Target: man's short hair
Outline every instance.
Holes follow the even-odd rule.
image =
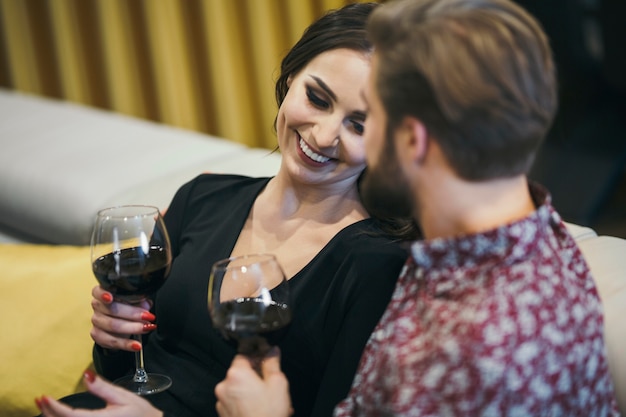
[[[376,85],[391,126],[396,125],[405,116],[414,116],[424,123],[431,139],[439,144],[449,162],[461,178],[474,181],[528,174],[538,148],[552,123],[557,107],[556,77],[552,55],[546,35],[537,20],[519,6],[507,0],[399,0],[374,11],[368,23],[369,36],[380,59]]]

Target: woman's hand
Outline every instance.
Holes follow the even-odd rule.
[[[91,393],[105,400],[108,405],[104,408],[95,410],[81,409],[75,409],[52,398],[47,396],[43,396],[34,400],[44,417],[162,417],[163,413],[159,410],[155,408],[145,399],[125,389],[116,386],[95,375],[93,372],[88,370],[84,375],[84,379],[88,389]]]
[[[278,348],[274,348],[264,359],[261,364],[261,371],[262,377],[255,371],[249,359],[241,354],[235,357],[226,375],[225,379],[216,386],[215,391],[217,398],[216,410],[221,417],[288,417],[293,413],[289,392],[289,387],[287,379],[280,369],[280,357]]]
[[[129,338],[134,334],[145,334],[157,328],[153,322],[156,317],[149,311],[151,303],[147,300],[138,305],[131,305],[120,302],[114,300],[112,294],[98,286],[92,289],[92,297],[91,305],[94,312],[91,319],[92,327],[90,334],[95,343],[104,348],[114,350],[138,351],[142,348],[139,342]]]

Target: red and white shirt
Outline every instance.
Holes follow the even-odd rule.
[[[608,368],[603,332],[602,307],[589,269],[573,239],[568,233],[545,190],[533,184],[531,191],[538,209],[525,219],[484,233],[462,237],[415,242],[412,246],[412,255],[405,265],[388,308],[368,341],[348,398],[340,403],[334,412],[336,417],[351,416],[472,416],[619,416]]]

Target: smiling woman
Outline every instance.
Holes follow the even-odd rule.
[[[214,386],[223,379],[237,350],[213,326],[207,307],[208,269],[216,260],[254,253],[271,253],[277,258],[287,276],[293,307],[291,326],[280,343],[285,373],[289,374],[295,416],[330,415],[332,408],[347,392],[366,341],[387,303],[407,253],[398,241],[410,235],[392,236],[381,229],[378,219],[372,218],[360,201],[357,183],[365,167],[363,128],[366,108],[361,94],[369,72],[371,47],[365,36],[365,22],[378,3],[356,3],[330,12],[312,24],[283,60],[276,88],[277,105],[276,132],[282,158],[278,172],[272,177],[255,178],[239,175],[202,174],[178,189],[164,217],[172,244],[173,260],[170,276],[155,296],[152,311],[112,301],[111,294],[100,287],[93,288],[91,336],[95,342],[94,362],[99,373],[112,380],[132,371],[136,343],[129,335],[143,333],[144,360],[152,372],[170,376],[174,382],[167,391],[146,397],[156,407],[177,416],[215,415]],[[88,404],[95,408],[102,402],[85,392],[62,399],[71,405]]]

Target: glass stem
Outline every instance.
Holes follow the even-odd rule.
[[[139,351],[135,352],[135,365],[136,367],[135,374],[132,380],[136,383],[146,383],[148,380],[148,375],[144,369],[143,346]],[[140,343],[142,343],[142,338],[141,334],[131,336]]]

